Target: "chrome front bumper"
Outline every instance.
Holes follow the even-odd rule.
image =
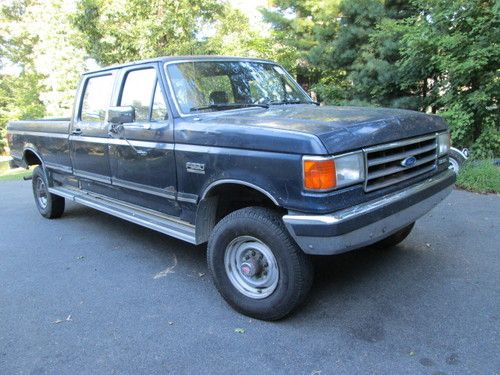
[[[326,255],[342,253],[378,242],[417,220],[428,212],[447,196],[451,191],[457,175],[451,171],[447,170],[405,189],[368,202],[326,215],[316,215],[290,214],[283,216],[284,223],[292,236],[304,252],[309,254]]]

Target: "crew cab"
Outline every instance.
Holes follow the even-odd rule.
[[[8,126],[8,139],[14,163],[26,167],[35,165],[32,181],[36,206],[43,217],[54,219],[63,215],[66,199],[82,204],[193,244],[208,243],[208,266],[216,287],[229,304],[242,313],[259,319],[274,320],[284,317],[304,300],[312,284],[313,268],[310,255],[333,255],[367,246],[392,247],[404,240],[418,220],[449,194],[456,176],[448,168],[449,135],[445,122],[439,117],[418,112],[394,109],[321,106],[314,102],[279,64],[259,59],[205,56],[201,57],[163,57],[120,65],[84,73],[76,93],[75,105],[71,118],[11,122]]]

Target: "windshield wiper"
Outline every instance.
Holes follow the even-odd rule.
[[[282,101],[275,101],[269,102],[269,104],[274,105],[278,105],[295,104],[312,104],[319,105],[319,103],[312,101],[291,100],[290,100],[286,100]]]
[[[190,112],[205,110],[213,109],[214,110],[223,110],[232,109],[243,108],[254,107],[269,108],[269,104],[265,104],[245,103],[228,103],[220,104],[215,103],[217,104],[211,104],[206,106],[194,107],[190,108]]]

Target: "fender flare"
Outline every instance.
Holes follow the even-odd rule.
[[[29,165],[26,160],[26,152],[29,151],[31,152],[40,160],[42,168],[46,169],[45,168],[45,167],[43,159],[39,153],[35,148],[28,146],[23,149],[22,159],[24,164],[27,166],[29,166]]]
[[[266,190],[252,183],[247,182],[242,180],[232,179],[219,179],[209,184],[204,190],[199,200],[205,199],[211,190],[217,186],[227,184],[232,184],[245,186],[256,190],[263,194],[267,197],[277,206],[279,206],[277,199],[270,193]]]

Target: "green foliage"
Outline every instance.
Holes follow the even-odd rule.
[[[18,77],[6,76],[0,75],[0,154],[3,154],[3,151],[6,146],[5,137],[7,122],[15,119],[30,119],[43,117],[45,113],[45,108],[43,104],[39,99],[40,83],[40,76],[30,73],[21,73]]]
[[[90,56],[97,60],[100,64],[106,65],[166,55],[198,54],[200,50],[201,41],[196,38],[203,28],[210,28],[217,15],[221,14],[224,8],[220,2],[213,0],[179,0],[175,1],[159,0],[153,2],[146,0],[129,0],[124,2],[120,0],[81,0],[78,4],[78,10],[72,21],[81,34],[81,43]]]
[[[437,113],[445,117],[451,127],[453,144],[458,147],[470,147],[474,158],[494,157],[500,154],[500,137],[498,107],[500,49],[497,44],[500,39],[500,2],[492,0],[353,0],[312,2],[306,1],[281,0],[275,2],[276,10],[263,13],[273,27],[273,36],[277,41],[295,47],[299,59],[297,73],[307,76],[309,83],[326,103],[398,107]],[[326,17],[321,14],[323,6],[326,10]]]
[[[248,18],[239,10],[226,5],[221,15],[217,15],[212,25],[213,35],[207,37],[199,47],[198,54],[216,55],[242,56],[272,59],[276,59],[283,51],[276,48],[269,38],[261,35],[258,30],[254,29],[250,26]]]
[[[403,34],[401,50],[402,58],[398,63],[401,69],[402,84],[409,86],[427,87],[427,94],[424,99],[424,104],[446,118],[452,130],[452,142],[458,147],[472,146],[473,156],[481,158],[497,156],[500,150],[498,112],[498,93],[500,89],[498,77],[498,63],[500,59],[500,51],[497,44],[500,37],[499,3],[495,1],[473,0],[414,0],[413,4],[419,9],[419,15],[413,17],[402,25]]]
[[[261,10],[263,17],[273,28],[272,41],[277,51],[276,55],[279,61],[292,72],[296,74],[299,83],[310,87],[324,78],[322,87],[328,97],[337,97],[337,94],[329,93],[329,89],[325,86],[325,82],[329,80],[329,73],[338,74],[323,63],[329,58],[330,49],[320,41],[333,38],[338,27],[336,20],[339,13],[338,8],[340,0],[323,0],[319,1],[309,0],[302,1],[290,0],[279,0],[274,2],[274,8]]]
[[[500,167],[493,164],[492,160],[485,160],[475,163],[466,163],[461,169],[457,179],[457,186],[467,190],[482,193],[500,193]]]
[[[33,173],[32,169],[34,168],[28,169],[23,169],[19,168],[17,169],[11,169],[4,171],[0,171],[0,182],[3,181],[11,181],[22,180],[24,176],[25,177],[29,176]]]

